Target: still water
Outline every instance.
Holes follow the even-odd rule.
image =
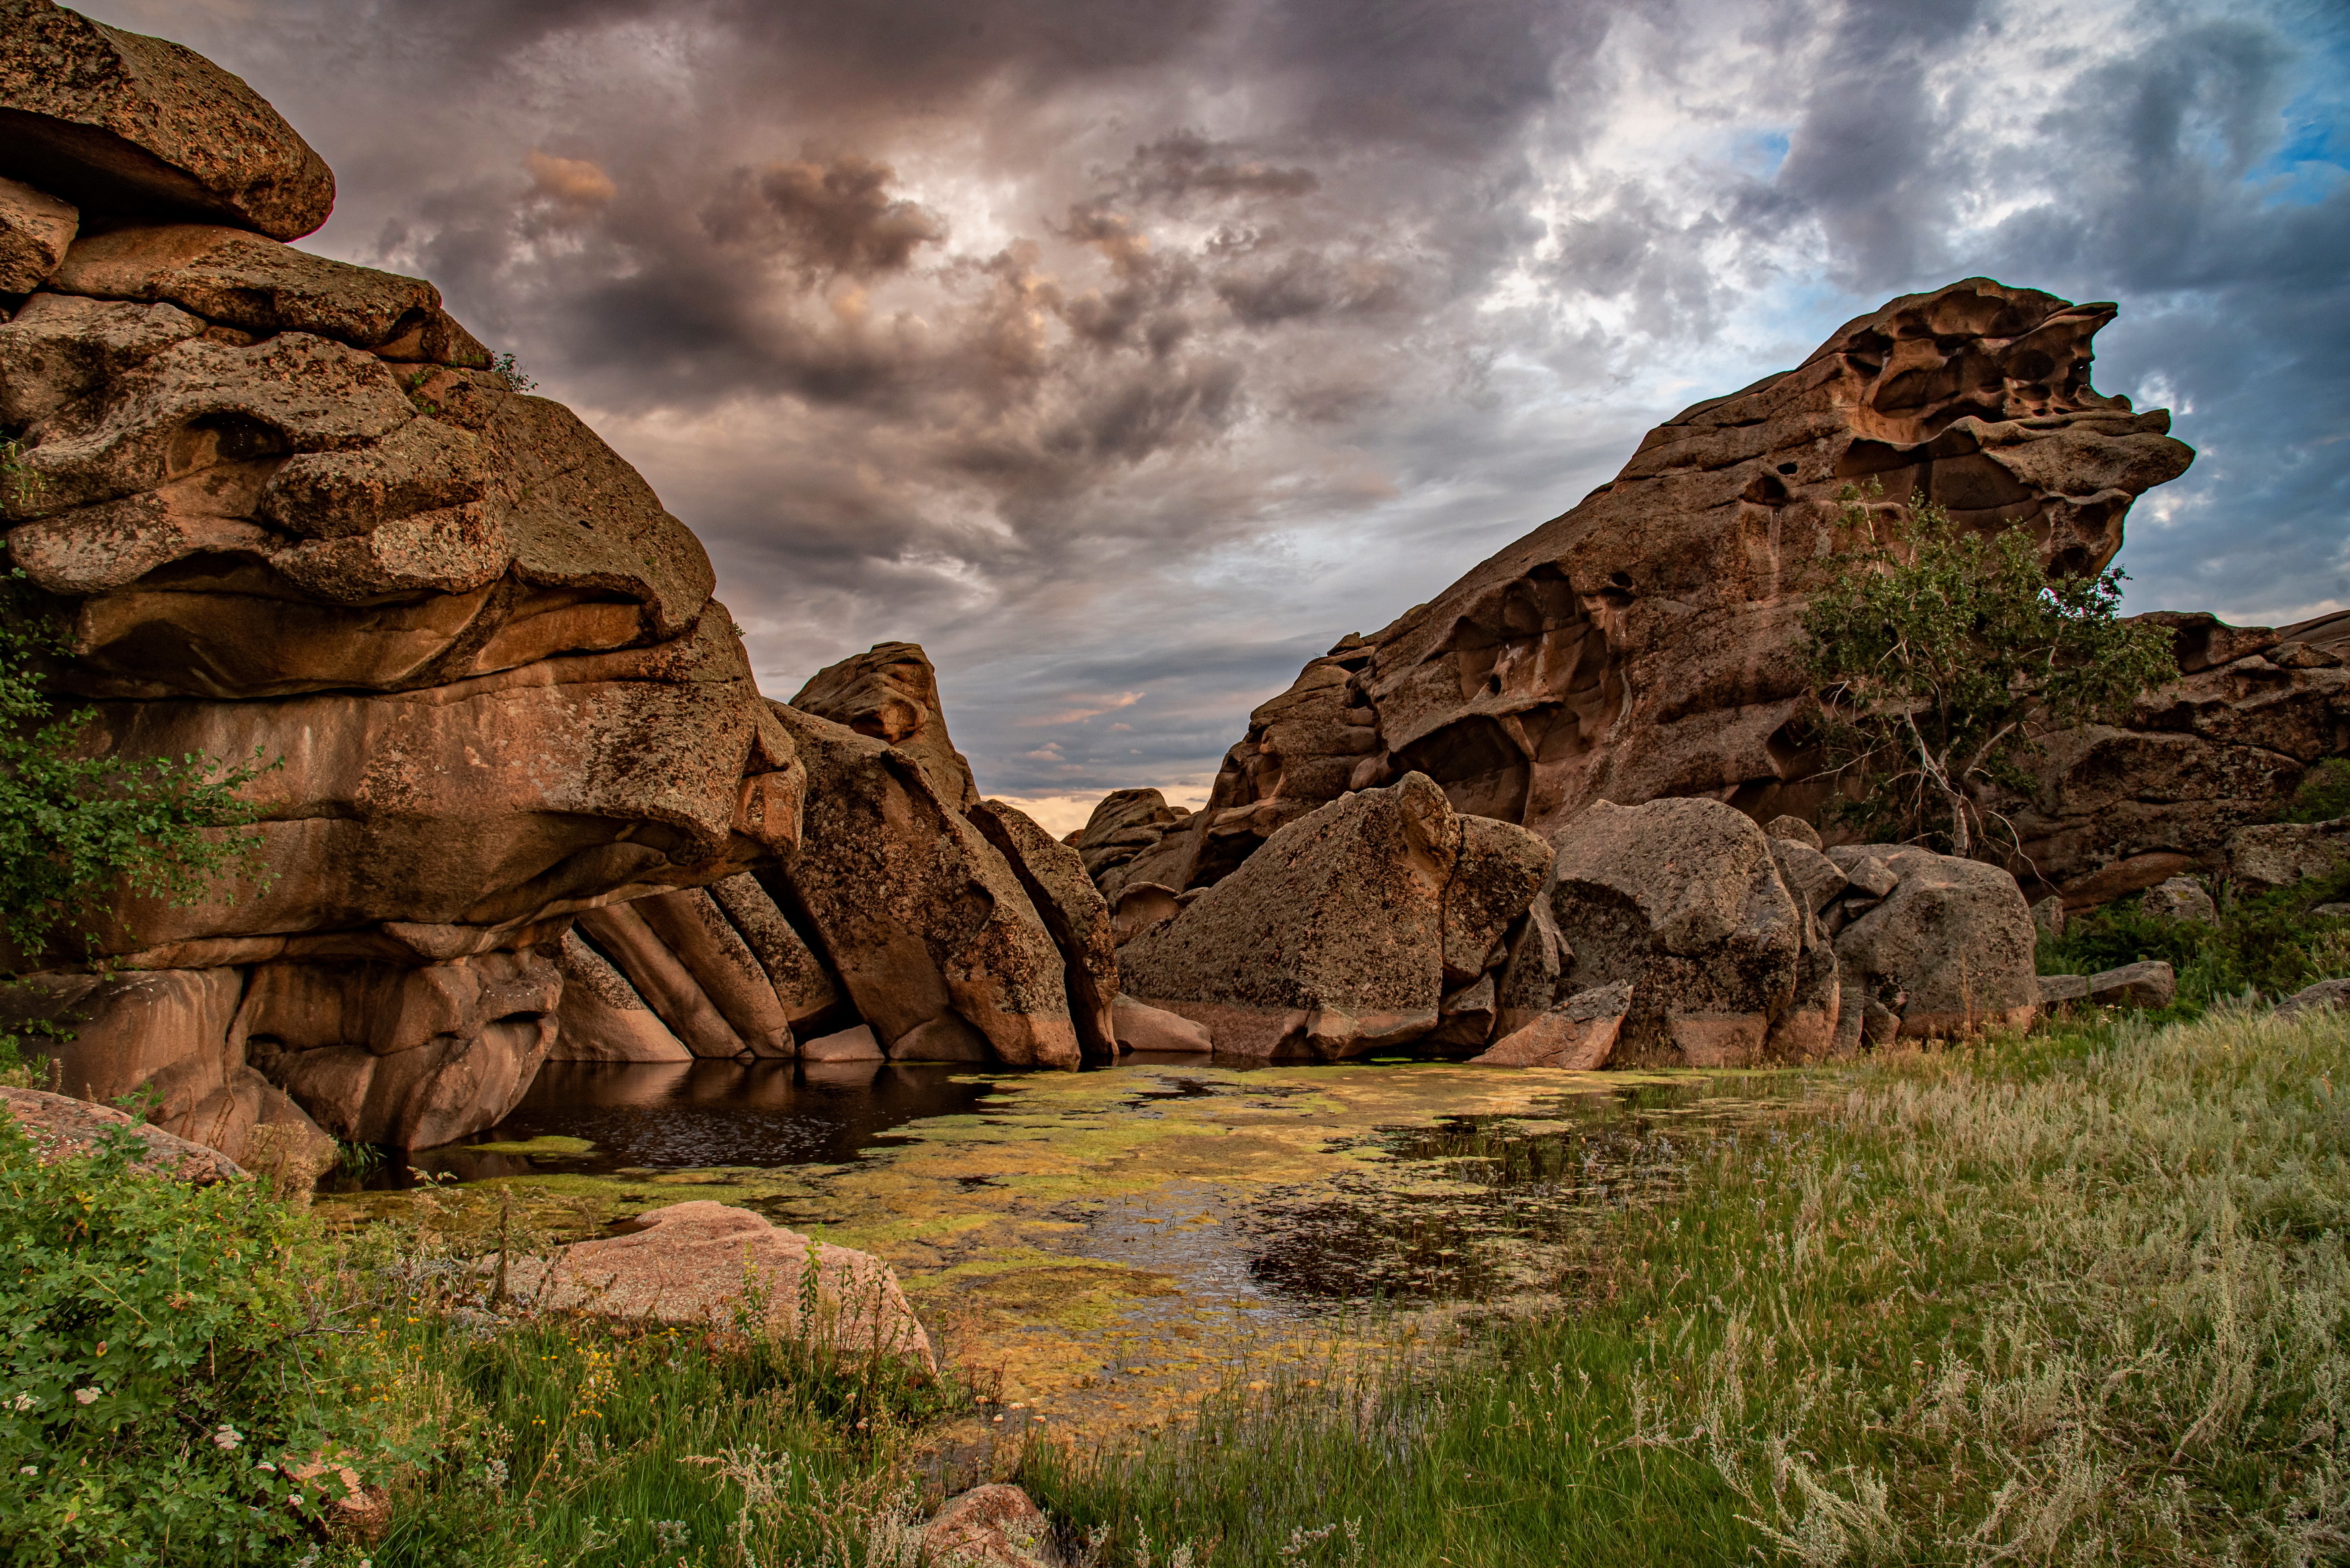
[[[416,1183],[503,1189],[593,1228],[681,1199],[712,1199],[889,1261],[946,1354],[1032,1419],[1097,1431],[1162,1417],[1254,1363],[1328,1359],[1363,1344],[1373,1318],[1555,1301],[1586,1257],[1596,1224],[1677,1189],[1694,1158],[1806,1099],[1805,1074],[1583,1074],[1415,1061],[1274,1065],[1131,1056],[1078,1073],[862,1064],[549,1064],[509,1118],[474,1139],[407,1155],[344,1184],[348,1205],[400,1202]]]

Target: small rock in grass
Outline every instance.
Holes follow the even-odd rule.
[[[2318,981],[2303,989],[2277,1004],[2274,1010],[2274,1017],[2289,1017],[2305,1012],[2350,1008],[2350,978],[2335,978]]]
[[[1064,1561],[1055,1543],[1047,1519],[1021,1488],[1004,1484],[980,1486],[949,1500],[921,1534],[922,1561],[942,1564],[986,1565],[990,1568],[1057,1568]]]
[[[2145,961],[2095,974],[2086,981],[2089,998],[2095,1004],[2157,1010],[2170,1004],[2176,996],[2176,978],[2170,963],[2159,961]]]
[[[2218,910],[2210,894],[2193,877],[2175,876],[2145,891],[2140,903],[2143,913],[2151,918],[2195,922],[2209,925],[2218,923]]]

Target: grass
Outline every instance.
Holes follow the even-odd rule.
[[[380,1390],[353,1390],[411,1412],[425,1406],[442,1437],[436,1459],[395,1480],[390,1533],[331,1561],[367,1559],[377,1568],[519,1568],[537,1564],[680,1565],[894,1563],[906,1553],[923,1490],[910,1460],[913,1435],[971,1403],[960,1386],[926,1377],[893,1358],[835,1356],[765,1332],[748,1309],[733,1323],[687,1328],[533,1311],[524,1301],[497,1314],[481,1310],[496,1250],[539,1251],[556,1238],[519,1229],[503,1194],[442,1189],[421,1195],[420,1225],[371,1227],[345,1240],[333,1265],[342,1288],[398,1370]]]
[[[2335,1084],[2350,1063],[2350,1018],[2280,1022],[2223,1010],[2197,1023],[2074,1030],[1859,1067],[1840,1106],[1711,1149],[1676,1201],[1627,1212],[1597,1246],[1575,1305],[1408,1355],[1363,1378],[1282,1381],[1219,1399],[1189,1433],[1104,1454],[1033,1449],[1023,1478],[1055,1514],[1103,1536],[1111,1562],[1166,1562],[1172,1542],[1214,1564],[1664,1563],[2319,1563],[2350,1553],[2350,1117]]]

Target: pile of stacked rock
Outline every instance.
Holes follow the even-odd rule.
[[[629,467],[560,404],[520,393],[426,283],[294,249],[331,211],[333,176],[296,133],[240,80],[179,46],[106,27],[42,0],[0,2],[0,409],[7,550],[70,640],[56,690],[88,705],[93,745],[115,754],[261,758],[258,869],[191,908],[124,897],[99,913],[96,949],[16,955],[12,1012],[67,1019],[61,1085],[98,1100],[147,1090],[158,1124],[234,1156],[255,1125],[313,1119],[342,1138],[429,1146],[494,1123],[550,1054],[600,1059],[793,1054],[800,1034],[865,1023],[890,1054],[1063,1064],[1115,1046],[1107,917],[1075,852],[976,792],[947,741],[920,649],[887,648],[818,677],[792,708],[761,698],[702,546]]]
[[[1349,794],[1276,830],[1261,849],[1212,886],[1180,895],[1161,885],[1125,882],[1113,922],[1124,981],[1143,1002],[1202,1023],[1221,1052],[1338,1058],[1408,1043],[1474,1051],[1490,1064],[1733,1066],[1850,1054],[1865,1038],[1940,1037],[2030,1023],[2038,1012],[2033,923],[2014,879],[1997,867],[1902,846],[1821,848],[1816,832],[1791,816],[1764,828],[1721,802],[1675,798],[1627,808],[1598,801],[1544,839],[1514,825],[1454,812],[1434,782],[1414,773],[1394,784]]]

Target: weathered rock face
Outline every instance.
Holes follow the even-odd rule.
[[[2035,969],[2036,929],[2015,878],[1998,867],[1899,845],[1833,847],[1826,856],[1851,878],[1842,901],[1828,916],[1845,995],[1842,1042],[1848,1049],[1863,1038],[1946,1037],[1996,1027],[2025,1027],[2035,1018],[2041,997]]]
[[[493,1123],[518,1098],[558,1033],[565,974],[594,974],[573,1008],[583,1054],[640,1058],[682,1049],[676,1022],[629,1001],[612,956],[565,938],[567,917],[643,898],[696,952],[697,985],[738,1050],[789,1053],[791,1016],[754,948],[695,889],[796,848],[803,776],[787,733],[758,694],[700,545],[626,464],[559,405],[515,392],[426,282],[307,254],[280,242],[315,228],[332,205],[332,176],[290,129],[234,78],[176,46],[101,27],[50,5],[4,0],[0,22],[0,285],[24,300],[0,325],[0,435],[19,443],[22,470],[0,498],[10,562],[47,595],[72,650],[57,689],[90,703],[92,745],[125,756],[201,754],[275,763],[252,785],[264,877],[224,883],[192,908],[124,897],[96,921],[110,979],[57,972],[27,992],[83,1021],[62,1062],[74,1092],[109,1097],[146,1086],[162,1097],[159,1124],[233,1153],[254,1126],[308,1115],[346,1138],[429,1145]]]
[[[2280,867],[2262,836],[2279,845],[2290,837],[2264,823],[2314,764],[2350,749],[2350,614],[2334,614],[2283,628],[2230,628],[2206,615],[2160,612],[2142,618],[2170,626],[2181,677],[2138,701],[2125,724],[2090,727],[2052,738],[2036,770],[2043,782],[2029,796],[2002,803],[2022,838],[2012,866],[2033,897],[2060,893],[2074,910],[2102,904],[2184,874],[2232,877],[2245,887],[2273,885]],[[2240,846],[2251,857],[2238,867]]]
[[[1632,997],[1610,1063],[1741,1067],[1762,1059],[1774,1023],[1791,1011],[1801,981],[1807,913],[1782,883],[1771,842],[1749,817],[1716,801],[1683,799],[1625,808],[1602,801],[1557,830],[1557,858],[1545,893],[1552,921],[1567,954],[1559,981],[1563,995],[1628,982]]]
[[[1186,808],[1170,806],[1157,789],[1130,789],[1113,792],[1098,803],[1075,842],[1086,869],[1114,906],[1128,883],[1165,883],[1164,871],[1180,885],[1184,874],[1181,861],[1190,840],[1179,831],[1192,815]]]
[[[1419,770],[1440,784],[1456,810],[1551,831],[1594,802],[1709,796],[1754,816],[1816,820],[1833,788],[1803,738],[1800,616],[1836,537],[1839,490],[1855,482],[1939,502],[1962,524],[2028,526],[2052,568],[2088,570],[2112,559],[2132,500],[2185,470],[2193,454],[2168,435],[2168,417],[2091,387],[2092,338],[2115,310],[1971,278],[1928,295],[1904,296],[1843,328],[1798,369],[1691,409],[1650,433],[1617,479],[1376,634],[1347,637],[1254,714],[1196,817],[1158,821],[1133,791],[1107,800],[1079,845],[1107,892],[1143,880],[1181,890],[1214,884],[1281,827],[1343,794]],[[2314,761],[2350,747],[2350,614],[2277,632],[2229,629],[2206,616],[2172,616],[2183,680],[2143,702],[2126,724],[2058,739],[2033,801],[2011,803],[2024,842],[2014,869],[2036,897],[2060,888],[2077,908],[2156,883],[2181,870],[2220,871],[2227,833],[2261,816]]]
[[[1342,1057],[1429,1036],[1450,1020],[1482,1012],[1483,1020],[1458,1044],[1481,1044],[1492,1025],[1492,971],[1508,957],[1504,934],[1523,915],[1548,867],[1548,849],[1531,835],[1499,823],[1468,824],[1424,776],[1409,775],[1393,785],[1348,796],[1292,824],[1267,845],[1268,851],[1119,949],[1121,981],[1139,1001],[1204,1024],[1219,1052],[1247,1055]]]
[[[323,224],[334,205],[334,181],[325,163],[279,116],[237,78],[178,44],[101,26],[46,0],[6,0],[0,4],[0,171],[91,211],[122,214],[175,213],[240,224],[281,241],[298,238]]]

